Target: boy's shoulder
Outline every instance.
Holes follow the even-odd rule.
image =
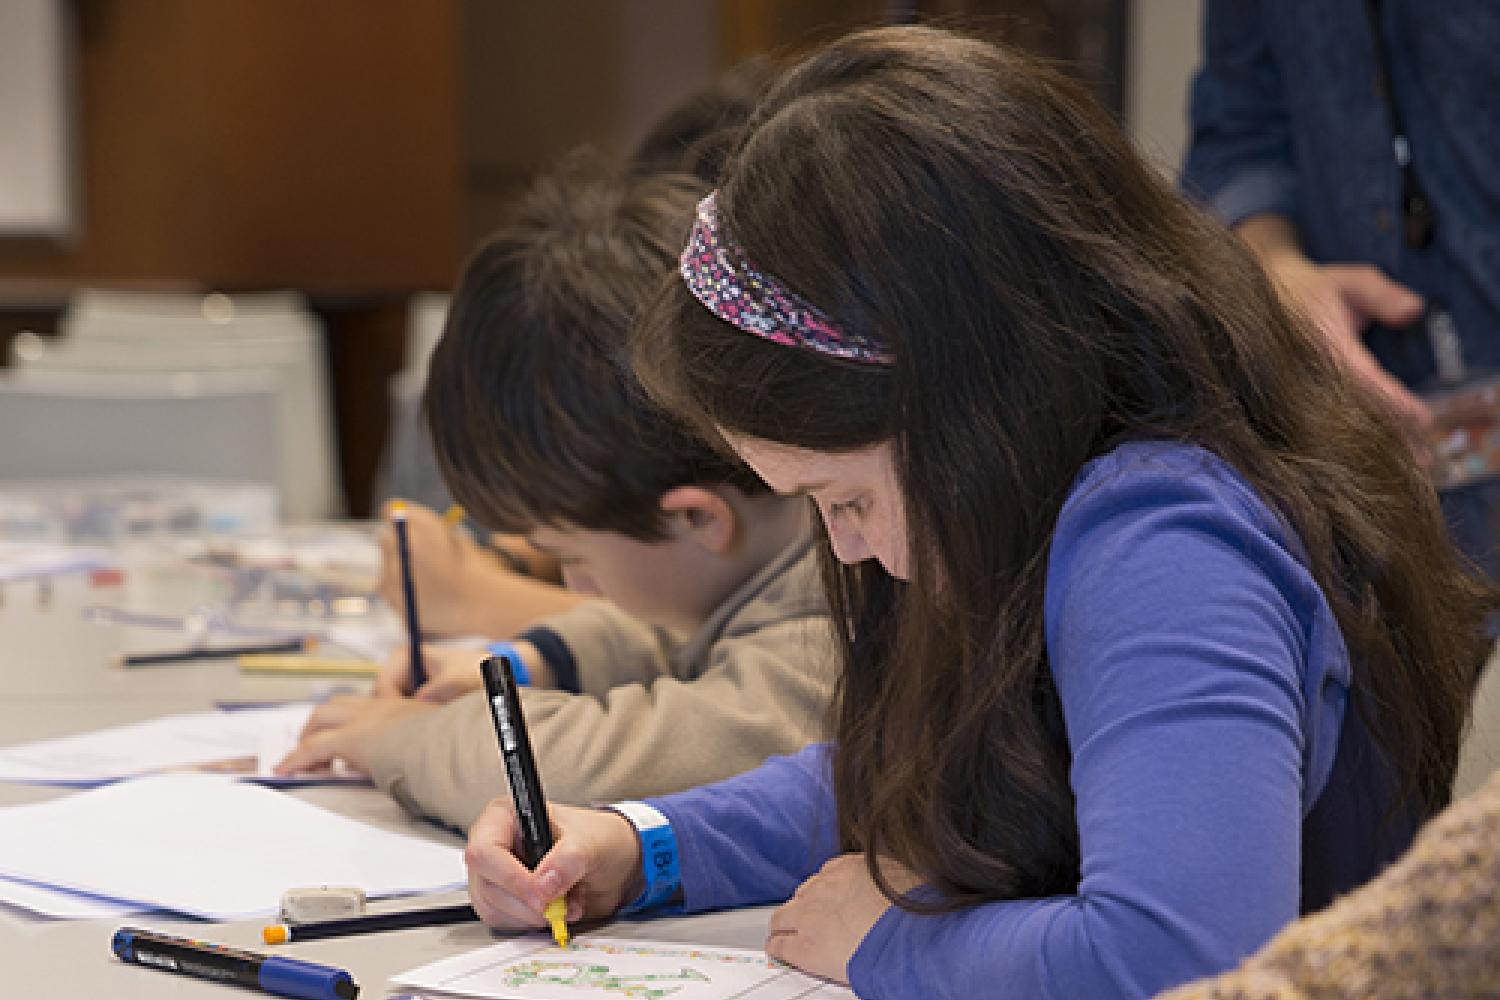
[[[803,537],[783,550],[728,597],[715,611],[703,631],[711,634],[713,642],[741,636],[792,622],[811,620],[821,623],[829,619],[827,600],[823,589],[816,546],[811,537]]]

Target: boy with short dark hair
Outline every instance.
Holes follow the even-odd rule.
[[[455,498],[487,528],[520,533],[558,559],[569,587],[601,598],[538,621],[516,643],[539,683],[522,696],[548,796],[577,802],[633,798],[702,784],[749,769],[773,754],[790,752],[823,735],[834,666],[831,624],[818,584],[805,501],[771,495],[748,469],[706,445],[647,401],[621,358],[625,334],[636,313],[673,270],[704,184],[687,176],[610,177],[571,166],[539,182],[466,268],[432,364],[425,405],[439,462]],[[483,695],[475,691],[443,706],[404,698],[336,699],[321,708],[283,770],[298,770],[339,757],[362,769],[411,809],[464,828],[505,785]]]

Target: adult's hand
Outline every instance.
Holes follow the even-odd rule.
[[[1373,322],[1393,327],[1407,326],[1420,318],[1426,305],[1420,295],[1393,280],[1373,266],[1358,264],[1319,265],[1308,259],[1299,246],[1293,228],[1283,216],[1255,216],[1240,224],[1237,231],[1248,243],[1288,303],[1311,320],[1349,371],[1384,398],[1405,427],[1415,436],[1429,428],[1434,420],[1430,408],[1383,368],[1364,344],[1363,333]]]

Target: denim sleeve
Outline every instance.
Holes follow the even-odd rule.
[[[1186,192],[1202,201],[1230,227],[1257,214],[1276,213],[1295,219],[1297,183],[1290,124],[1281,81],[1265,27],[1261,0],[1209,0],[1205,9],[1203,59],[1192,88],[1190,108],[1191,139],[1180,182]]]
[[[1232,967],[1298,914],[1303,742],[1300,681],[1307,650],[1301,610],[1309,605],[1308,577],[1241,497],[1220,482],[1168,472],[1094,490],[1064,508],[1050,561],[1047,606],[1049,655],[1067,723],[1081,852],[1081,878],[1076,894],[1042,899],[999,901],[936,917],[888,909],[861,944],[849,966],[850,983],[860,997],[947,1000],[993,995],[1040,1000],[1140,1000],[1177,984]]]

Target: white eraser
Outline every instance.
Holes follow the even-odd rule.
[[[286,923],[293,924],[344,918],[362,915],[366,909],[366,894],[361,888],[320,886],[289,889],[283,893],[280,903],[281,918]]]

